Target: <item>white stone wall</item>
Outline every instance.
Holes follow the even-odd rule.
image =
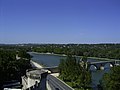
[[[28,78],[28,84],[27,88],[28,88],[35,85],[37,81],[38,84],[40,81],[39,79],[33,79],[29,77]]]
[[[22,78],[22,85],[23,85],[22,89],[25,90],[26,90],[28,85],[28,81],[26,77],[24,75]]]

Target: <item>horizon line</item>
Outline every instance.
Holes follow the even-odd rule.
[[[120,43],[117,43],[113,42],[115,43],[109,42],[111,43],[0,43],[0,45],[19,45],[32,44],[39,44],[37,45],[42,44],[62,44],[60,45],[64,44],[66,45],[69,44],[120,44]]]

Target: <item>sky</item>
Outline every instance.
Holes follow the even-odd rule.
[[[120,43],[120,0],[0,0],[0,43],[10,44],[23,43],[59,43],[57,44],[66,43],[76,43],[80,44],[89,43]]]

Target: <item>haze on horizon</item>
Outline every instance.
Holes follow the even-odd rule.
[[[120,43],[120,0],[0,0],[0,43],[5,43],[9,44],[18,43]]]

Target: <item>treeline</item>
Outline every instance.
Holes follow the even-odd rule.
[[[63,54],[67,54],[65,55],[70,54],[79,56],[83,56],[86,51],[88,53],[88,57],[94,57],[103,58],[116,59],[120,59],[120,44],[13,44],[9,45],[5,44],[5,45],[3,44],[1,45],[0,46],[0,50],[13,50],[15,51],[24,50],[28,52],[35,51],[33,52],[46,53],[50,52],[48,53]]]
[[[120,59],[120,44],[42,44],[38,46],[33,46],[32,51],[43,53],[47,53],[47,52],[51,53],[60,54],[66,54],[66,55],[70,53],[70,54],[79,56],[83,56],[85,51],[86,52],[88,53],[88,57],[96,57],[103,58],[116,59]]]
[[[24,44],[26,45],[18,44],[0,44],[0,50],[4,50],[15,51],[30,51],[32,46],[28,45]]]
[[[65,55],[70,54],[79,56],[83,56],[85,51],[86,52],[88,53],[88,57],[96,57],[103,58],[116,59],[120,59],[120,44],[13,44],[9,45],[5,44],[5,45],[3,44],[1,45],[0,46],[0,50],[15,50],[13,51],[19,50],[17,51],[21,50],[25,50],[29,52],[33,51],[42,53],[46,53],[50,52],[48,53],[63,54],[67,54]]]
[[[60,74],[59,78],[66,82],[67,83],[74,88],[78,90],[78,89],[82,90],[82,89],[86,90],[87,89],[91,89],[91,84],[90,86],[91,82],[91,75],[89,71],[88,72],[87,63],[87,58],[85,57],[82,58],[82,62],[81,63],[77,60],[76,59],[75,57],[72,57],[72,55],[68,55],[66,59],[61,60],[59,66]]]
[[[16,55],[18,52],[7,50],[0,50],[0,87],[1,89],[2,85],[4,85],[6,82],[15,80],[17,81],[21,81],[21,76],[25,75],[26,74],[26,70],[30,68],[31,68],[30,61],[27,53],[23,55],[20,56],[22,57],[18,60],[16,59]],[[23,53],[23,51],[21,52],[20,50],[19,53]],[[26,56],[28,57],[25,57]]]

